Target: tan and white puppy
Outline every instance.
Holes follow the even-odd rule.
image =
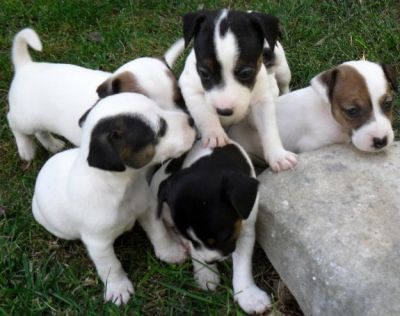
[[[229,10],[219,10],[217,11],[200,11],[187,14],[183,17],[185,43],[186,47],[194,37],[194,48],[187,58],[183,72],[179,80],[181,90],[188,109],[194,119],[202,137],[203,144],[208,147],[216,147],[226,145],[228,137],[224,129],[237,123],[247,118],[256,129],[261,137],[264,156],[274,171],[279,171],[291,168],[297,163],[296,155],[283,148],[276,123],[274,99],[279,95],[279,90],[273,71],[269,73],[264,63],[264,45],[266,40],[273,54],[279,32],[278,19],[274,16],[253,12],[245,12]]]
[[[314,150],[330,144],[352,142],[356,148],[363,151],[372,152],[379,151],[393,143],[394,135],[392,127],[392,114],[393,90],[397,90],[396,75],[391,67],[363,60],[346,62],[313,78],[309,87],[297,90],[279,97],[276,101],[277,119],[279,130],[284,147],[296,153]],[[230,137],[237,141],[250,153],[262,157],[261,143],[256,130],[248,122],[244,121],[237,125],[232,126],[228,133]]]
[[[180,155],[191,148],[195,139],[195,133],[192,120],[184,113],[161,110],[157,104],[143,95],[132,93],[121,93],[101,100],[89,113],[83,126],[83,134],[81,147],[59,153],[48,160],[41,170],[37,178],[32,204],[34,218],[49,231],[57,237],[70,240],[80,239],[85,245],[101,279],[105,285],[105,299],[117,304],[126,303],[133,292],[133,287],[114,252],[113,243],[123,232],[132,228],[136,220],[140,222],[153,244],[157,257],[168,262],[181,262],[185,257],[184,249],[179,249],[166,230],[163,224],[148,212],[149,207],[154,208],[145,176],[150,167]]]
[[[176,61],[183,49],[183,42],[177,43],[166,52],[165,59],[168,64],[157,58],[139,58],[124,65],[118,69],[114,76],[107,72],[80,67],[75,65],[39,62],[33,62],[28,51],[28,45],[36,50],[41,51],[42,47],[41,41],[34,30],[28,28],[21,31],[15,36],[12,49],[12,59],[15,69],[15,75],[9,91],[9,111],[7,116],[10,127],[15,137],[20,157],[25,160],[33,160],[35,153],[34,135],[44,147],[53,153],[62,149],[64,145],[62,141],[53,137],[53,133],[64,137],[74,145],[79,146],[81,142],[81,129],[78,125],[78,120],[98,99],[97,90],[99,86],[99,95],[104,96],[120,92],[136,92],[144,94],[157,102],[163,102],[166,107],[172,107],[179,99],[176,80],[169,68]]]

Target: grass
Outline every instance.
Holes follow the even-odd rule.
[[[2,0],[0,14],[0,143],[0,208],[5,209],[5,215],[0,215],[0,315],[66,314],[109,315],[141,314],[146,315],[242,315],[241,309],[233,302],[230,283],[231,269],[229,262],[222,265],[223,282],[216,292],[211,294],[197,290],[193,281],[190,264],[171,266],[156,260],[144,233],[137,227],[116,242],[117,253],[135,286],[136,294],[128,305],[118,309],[114,305],[102,303],[102,286],[82,245],[78,242],[68,242],[55,238],[33,221],[30,204],[36,175],[50,154],[41,149],[37,158],[28,166],[18,158],[13,138],[5,120],[7,110],[7,95],[13,72],[10,62],[10,45],[15,32],[29,25],[39,33],[44,45],[43,53],[32,53],[35,60],[76,64],[92,68],[112,71],[124,63],[139,56],[160,56],[175,39],[181,36],[180,14],[203,8],[233,7],[239,9],[249,9],[272,13],[280,18],[284,27],[283,42],[293,74],[292,88],[304,87],[314,75],[343,61],[365,57],[369,60],[391,62],[400,72],[400,5],[397,0],[321,1],[302,0],[296,1],[263,0],[255,1],[180,1],[176,0],[144,1],[90,1]],[[300,315],[298,309],[290,303],[281,288],[276,273],[258,248],[255,257],[255,272],[257,283],[274,296],[274,313],[287,315]],[[102,41],[90,40],[93,32],[101,33]],[[397,131],[400,127],[397,113],[395,124]],[[396,110],[398,114],[399,105],[397,100]]]

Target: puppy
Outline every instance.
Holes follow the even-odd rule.
[[[37,33],[31,29],[24,29],[15,36],[12,49],[12,59],[15,69],[15,75],[9,91],[9,111],[7,116],[10,127],[15,137],[20,157],[28,161],[33,160],[35,153],[34,135],[48,151],[56,152],[62,149],[64,145],[62,141],[53,137],[52,133],[62,136],[78,147],[81,142],[81,130],[78,125],[79,118],[98,100],[97,88],[101,97],[118,92],[138,92],[150,97],[155,101],[165,103],[165,107],[171,107],[175,102],[179,102],[179,97],[176,80],[169,68],[178,57],[184,46],[183,42],[179,42],[166,52],[166,63],[156,58],[140,58],[130,62],[118,69],[115,75],[102,71],[89,69],[69,64],[59,64],[39,62],[33,62],[28,51],[28,45],[36,50],[41,51],[42,45]]]
[[[279,30],[278,20],[276,17],[255,12],[246,12],[222,10],[218,11],[202,11],[186,14],[183,19],[183,30],[186,47],[194,36],[194,48],[189,55],[179,82],[186,105],[200,131],[204,146],[215,147],[226,144],[228,137],[224,129],[239,122],[248,116],[261,137],[264,156],[274,171],[279,171],[294,167],[297,161],[296,155],[285,150],[282,146],[276,123],[275,112],[275,99],[280,93],[273,73],[268,73],[263,61],[264,41],[268,43],[269,50],[273,53],[275,48]]]
[[[397,89],[396,76],[392,67],[363,60],[346,62],[313,78],[310,86],[279,97],[276,101],[277,119],[279,130],[284,147],[296,153],[314,150],[335,143],[347,143],[351,141],[356,148],[362,151],[371,152],[379,151],[393,143],[394,135],[392,127],[392,110],[393,96],[392,91]],[[248,122],[244,121],[230,128],[228,135],[243,145],[247,152],[262,157],[261,142],[257,132]]]
[[[125,231],[131,229],[137,218],[155,246],[157,256],[168,262],[179,262],[185,258],[184,249],[173,252],[170,246],[173,242],[162,223],[145,211],[151,206],[150,192],[145,177],[147,170],[154,165],[180,155],[192,147],[195,137],[192,120],[184,113],[161,110],[156,103],[141,94],[121,93],[101,100],[89,113],[83,127],[82,147],[65,151],[50,158],[42,168],[37,179],[32,204],[34,218],[49,231],[57,237],[70,240],[81,239],[85,245],[101,279],[105,285],[105,299],[117,304],[126,303],[133,292],[133,287],[114,252],[113,246],[114,240]]]
[[[152,193],[158,197],[158,214],[172,231],[176,231],[182,244],[191,254],[195,278],[200,288],[213,290],[218,286],[219,278],[216,262],[224,260],[231,254],[233,259],[233,284],[234,296],[243,310],[249,313],[262,313],[270,304],[270,300],[267,294],[258,288],[254,282],[252,274],[252,256],[255,239],[255,225],[258,209],[258,182],[255,178],[254,169],[245,151],[236,143],[229,143],[223,147],[204,148],[199,141],[187,155],[171,161],[160,168],[155,174],[151,182]]]

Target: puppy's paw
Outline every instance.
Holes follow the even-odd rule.
[[[222,127],[218,127],[218,128],[205,132],[202,137],[203,146],[213,148],[217,147],[221,147],[227,144],[229,140],[229,139],[226,133]]]
[[[126,304],[129,300],[131,296],[134,292],[133,286],[130,280],[126,277],[121,280],[122,281],[116,282],[117,281],[109,282],[108,281],[107,286],[105,295],[105,299],[106,301],[110,301],[119,306],[122,304]]]
[[[36,147],[33,145],[28,144],[25,146],[19,146],[18,149],[19,156],[24,160],[29,162],[30,161],[34,159],[36,151]]]
[[[255,285],[253,285],[239,292],[234,295],[235,299],[239,304],[244,311],[249,314],[258,313],[256,314],[262,313],[268,309],[271,305],[271,302],[269,296]]]
[[[177,243],[173,242],[171,242],[168,246],[155,248],[155,253],[158,258],[164,262],[173,264],[174,263],[181,263],[185,261],[188,257],[187,253],[184,247],[181,245]]]
[[[64,142],[61,140],[54,138],[53,138],[51,142],[50,141],[46,147],[47,150],[53,153],[56,153],[62,150],[65,146],[65,142]]]
[[[278,172],[293,168],[296,166],[297,162],[297,155],[291,152],[287,151],[282,148],[280,149],[275,151],[269,156],[267,160],[269,164],[273,171]]]
[[[212,270],[206,266],[199,270],[195,271],[194,276],[197,283],[200,288],[204,290],[208,290],[215,291],[217,287],[220,282],[220,277],[218,272]]]

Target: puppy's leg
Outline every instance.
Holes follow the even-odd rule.
[[[204,146],[213,148],[216,147],[220,147],[226,145],[229,139],[219,120],[218,116],[215,111],[215,110],[208,107],[203,95],[199,93],[190,94],[186,98],[185,96],[185,100],[190,113],[194,120],[201,134],[202,140]]]
[[[232,256],[233,262],[233,285],[235,302],[236,300],[242,309],[247,313],[251,314],[264,312],[271,304],[270,299],[266,293],[257,287],[254,281],[252,273],[252,257],[255,240],[255,226],[254,220],[250,223],[246,223],[246,225],[242,231],[237,242],[236,248]]]
[[[113,240],[107,240],[95,238],[87,236],[82,236],[82,240],[88,249],[89,254],[95,265],[99,275],[106,287],[105,294],[105,301],[111,301],[117,305],[119,305],[127,303],[130,297],[134,292],[133,285],[126,275],[119,260],[116,257],[113,246]]]
[[[19,155],[23,160],[30,161],[35,157],[36,147],[36,145],[34,141],[33,136],[24,134],[12,129],[12,132],[14,136],[15,137]]]
[[[36,137],[43,146],[44,147],[49,151],[53,153],[59,152],[60,151],[64,148],[65,144],[64,142],[52,136],[50,133],[46,132],[39,132],[35,134]]]
[[[273,170],[277,172],[293,168],[297,162],[297,156],[293,153],[285,150],[282,145],[276,120],[275,103],[272,97],[271,97],[253,104],[252,110],[252,117],[261,139],[265,158]]]
[[[197,259],[193,258],[192,262],[194,270],[194,277],[197,283],[201,289],[214,291],[220,282],[220,278],[217,266],[216,264],[207,264]]]
[[[138,220],[145,231],[151,242],[154,248],[155,254],[159,259],[168,263],[179,263],[184,261],[187,257],[184,247],[175,241],[167,230],[162,220],[156,217],[156,212],[152,210],[147,210]]]

